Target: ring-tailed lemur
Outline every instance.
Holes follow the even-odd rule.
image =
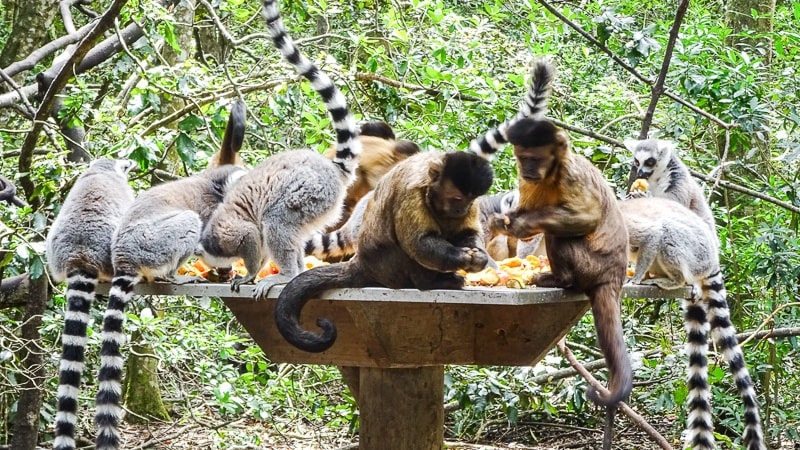
[[[744,447],[748,450],[762,450],[766,448],[761,428],[756,394],[732,325],[718,258],[716,236],[699,216],[677,202],[663,198],[652,197],[648,198],[633,198],[619,202],[629,235],[630,258],[637,265],[631,283],[655,284],[663,289],[674,289],[689,284],[693,289],[692,297],[684,302],[687,339],[686,349],[689,359],[687,379],[688,385],[688,420],[685,446],[697,450],[714,449],[714,441],[707,368],[708,328],[729,367],[744,404],[745,427],[743,437]],[[648,272],[654,274],[657,278],[645,279]]]
[[[243,164],[239,155],[239,151],[243,145],[246,128],[246,117],[247,111],[246,104],[242,101],[237,99],[232,106],[220,150],[210,158],[207,168],[212,168],[227,165],[231,165],[242,166]]]
[[[273,285],[284,283],[304,269],[303,260],[305,243],[314,232],[324,229],[338,220],[347,188],[354,180],[362,148],[354,118],[348,109],[345,98],[329,77],[300,53],[285,30],[276,0],[264,0],[263,12],[273,43],[302,76],[308,79],[319,94],[332,118],[337,138],[335,157],[331,161],[313,150],[293,150],[270,156],[242,178],[211,218],[204,229],[199,250],[207,260],[213,262],[243,257],[248,275],[232,280],[231,289],[238,290],[239,285],[252,281],[262,266],[271,258],[278,266],[280,274],[262,279],[255,288],[255,298],[264,298]]]
[[[70,450],[75,448],[74,433],[77,421],[78,396],[84,365],[84,358],[91,305],[95,297],[95,289],[98,282],[111,280],[113,273],[111,254],[111,240],[124,212],[134,200],[134,193],[128,183],[127,173],[136,165],[132,160],[99,159],[92,162],[87,170],[82,173],[67,196],[46,237],[46,253],[50,275],[55,282],[67,281],[66,297],[67,307],[65,314],[55,424],[54,449],[59,450]]]
[[[506,131],[511,125],[520,119],[527,117],[537,119],[543,118],[547,112],[547,101],[552,88],[552,84],[555,74],[555,70],[550,60],[546,58],[539,58],[534,62],[530,72],[529,88],[524,101],[515,117],[490,130],[484,135],[472,140],[469,150],[486,159],[491,159],[499,148],[508,142]]]
[[[155,186],[139,195],[123,217],[111,243],[111,254],[114,270],[107,307],[103,321],[101,361],[98,379],[97,408],[95,419],[97,428],[96,448],[100,450],[117,449],[120,444],[118,426],[124,412],[121,406],[121,382],[124,359],[119,350],[127,339],[123,329],[125,320],[124,309],[131,297],[134,286],[143,279],[150,281],[156,278],[163,278],[182,283],[175,273],[180,264],[196,251],[203,224],[222,200],[225,195],[245,171],[240,167],[226,165],[207,170],[197,175]]]
[[[665,198],[673,200],[688,208],[702,218],[716,237],[716,230],[712,212],[700,186],[691,176],[688,169],[676,154],[675,150],[676,146],[673,142],[659,139],[636,140],[629,139],[624,141],[626,148],[632,152],[633,164],[629,185],[636,179],[647,179],[649,186],[647,192],[649,196]]]

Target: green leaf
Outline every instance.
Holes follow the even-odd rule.
[[[192,165],[194,162],[194,157],[197,151],[195,143],[188,135],[184,133],[180,133],[177,138],[176,144],[176,148],[180,157],[182,161],[188,165]]]
[[[42,276],[44,272],[44,264],[42,259],[40,255],[36,254],[32,257],[29,267],[30,278],[35,280]]]
[[[193,114],[191,114],[179,122],[178,127],[179,130],[187,132],[192,132],[204,126],[204,121],[199,117]]]

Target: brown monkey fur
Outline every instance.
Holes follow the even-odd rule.
[[[605,357],[609,370],[609,396],[603,396],[590,387],[586,395],[594,401],[611,408],[628,397],[632,386],[631,366],[622,330],[620,304],[620,291],[626,277],[628,236],[621,213],[612,191],[598,169],[585,158],[570,151],[567,134],[546,120],[523,119],[507,128],[508,141],[513,144],[520,177],[520,200],[517,209],[505,217],[497,216],[491,225],[500,232],[523,239],[544,232],[547,253],[552,272],[538,274],[532,282],[540,287],[560,287],[581,291],[590,298],[599,345]]]
[[[245,132],[246,120],[246,106],[244,102],[240,100],[236,100],[232,106],[231,111],[223,138],[220,150],[210,157],[207,169],[225,165],[230,165],[243,166],[243,163],[239,155],[239,151],[243,144]]]
[[[420,151],[419,145],[410,141],[402,140],[395,140],[394,132],[389,125],[383,122],[376,121],[363,124],[360,129],[359,139],[362,145],[362,152],[358,167],[355,182],[348,187],[340,220],[335,225],[328,227],[327,232],[340,228],[347,220],[360,199],[375,187],[380,179],[399,162]],[[335,156],[335,149],[332,148],[325,152],[325,156],[331,159]]]
[[[380,286],[391,288],[444,289],[461,289],[465,278],[455,272],[459,270],[474,272],[484,269],[490,260],[482,245],[482,232],[476,198],[485,193],[491,185],[493,177],[491,166],[486,160],[468,152],[425,152],[410,157],[399,163],[377,185],[367,205],[358,237],[358,252],[351,260],[312,269],[298,275],[289,282],[280,294],[275,311],[278,330],[292,344],[305,351],[320,352],[330,347],[336,339],[336,329],[329,320],[320,318],[317,323],[323,331],[320,335],[300,328],[299,317],[304,303],[326,290],[334,288]]]

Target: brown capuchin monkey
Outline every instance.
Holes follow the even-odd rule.
[[[576,290],[586,294],[591,303],[599,346],[604,354],[609,370],[609,396],[603,396],[590,386],[586,396],[607,408],[607,431],[604,445],[610,446],[610,428],[617,403],[626,399],[632,390],[632,377],[630,360],[622,331],[620,297],[621,287],[626,277],[628,234],[614,194],[600,171],[585,158],[572,152],[567,135],[547,120],[525,118],[515,122],[507,128],[507,141],[513,144],[520,179],[518,208],[505,216],[496,216],[491,225],[494,230],[521,239],[527,239],[539,233],[544,233],[547,254],[552,271],[538,274],[531,282],[540,287],[556,287]]]
[[[425,152],[413,156],[401,162],[381,179],[366,207],[358,237],[358,253],[349,261],[319,267],[300,273],[287,284],[278,298],[275,312],[278,331],[293,345],[307,352],[321,352],[329,348],[336,340],[336,328],[330,320],[323,318],[316,320],[323,333],[319,334],[301,328],[299,322],[300,313],[306,302],[328,289],[372,287],[431,289],[462,289],[465,279],[455,271],[478,272],[489,264],[489,256],[483,248],[481,226],[476,198],[486,193],[492,184],[493,172],[489,162],[471,153],[463,152]]]

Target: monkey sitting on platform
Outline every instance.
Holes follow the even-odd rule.
[[[334,288],[380,286],[396,289],[404,288],[431,289],[461,289],[466,281],[457,271],[478,272],[489,264],[489,256],[482,247],[482,235],[476,198],[486,193],[494,178],[489,162],[473,154],[462,152],[427,152],[415,155],[401,162],[379,182],[363,213],[363,220],[358,236],[358,252],[350,261],[315,268],[299,274],[286,285],[278,299],[275,312],[278,331],[292,344],[305,351],[320,352],[330,347],[336,339],[336,328],[328,319],[318,319],[317,323],[322,329],[322,335],[299,328],[300,312],[307,301],[326,290]]]

